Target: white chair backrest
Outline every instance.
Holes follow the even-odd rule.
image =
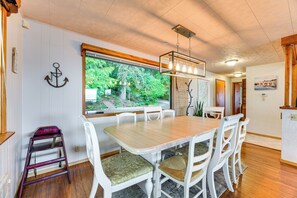
[[[120,123],[121,118],[129,118],[133,119],[133,122],[136,123],[136,113],[121,113],[116,115],[117,121],[118,126]]]
[[[243,121],[239,122],[238,133],[237,131],[236,146],[236,151],[239,147],[244,141],[246,136],[247,128],[247,126],[250,120],[249,118],[246,118],[245,121]]]
[[[145,121],[156,120],[162,119],[162,110],[161,106],[151,106],[147,107],[144,107],[144,113]]]
[[[215,118],[216,119],[222,119],[224,116],[224,109],[226,108],[222,107],[204,107],[203,110],[203,117],[204,117],[208,118],[208,114],[209,114]]]
[[[206,174],[208,165],[212,155],[213,147],[213,139],[215,131],[214,129],[210,132],[202,135],[196,136],[191,139],[189,144],[188,163],[186,175],[184,181],[189,184],[190,183],[196,183],[196,179],[197,180],[201,179],[198,177],[193,180],[192,179],[192,174],[198,171],[203,171],[202,175]],[[202,143],[206,142],[208,146],[209,144],[208,150],[207,152],[201,155],[195,156],[195,145],[198,143]]]
[[[240,118],[243,117],[243,114],[238,114],[232,116],[224,117],[221,122],[219,128],[217,132],[216,146],[213,157],[212,156],[211,164],[218,164],[228,159],[233,152],[235,148],[236,140],[236,135],[238,128]]]
[[[99,144],[95,128],[92,122],[88,121],[85,116],[81,115],[81,119],[83,123],[84,127],[85,134],[86,140],[86,149],[88,158],[94,169],[94,173],[98,181],[102,186],[111,185],[111,183],[107,176],[105,174],[102,167],[100,156]]]
[[[168,117],[175,117],[175,110],[169,109],[164,110],[162,111],[163,117],[163,118]]]

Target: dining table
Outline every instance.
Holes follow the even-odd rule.
[[[160,197],[160,189],[157,189],[156,182],[157,176],[156,169],[161,160],[161,151],[181,145],[190,141],[192,137],[208,133],[219,127],[221,119],[206,118],[193,116],[180,116],[178,117],[170,117],[158,120],[154,120],[145,122],[127,123],[120,124],[115,126],[111,126],[104,129],[104,132],[122,147],[129,152],[136,155],[140,155],[150,162],[154,167],[154,171],[153,182],[154,184],[153,197]]]

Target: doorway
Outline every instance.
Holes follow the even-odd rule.
[[[232,113],[233,115],[237,114],[242,113],[242,82],[233,82],[232,85]]]
[[[221,107],[225,107],[225,81],[223,80],[216,79],[215,83],[216,89],[216,106]]]

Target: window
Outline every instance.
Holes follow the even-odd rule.
[[[116,58],[92,52],[86,51],[85,60],[85,82],[84,113],[88,115],[111,115],[115,113],[133,111],[131,112],[143,111],[143,106],[156,105],[160,105],[164,109],[169,109],[171,102],[171,78],[168,76],[160,74],[158,67],[149,65],[141,64],[123,59]]]
[[[210,97],[209,93],[210,95],[209,88],[209,81],[205,80],[203,80],[199,79],[198,82],[198,100],[199,102],[203,102],[204,106],[209,106],[210,104]]]

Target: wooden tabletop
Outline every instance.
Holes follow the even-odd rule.
[[[206,133],[218,128],[221,120],[207,118],[184,116],[179,117],[171,118],[166,118],[162,120],[155,120],[146,122],[142,122],[121,124],[117,126],[113,126],[105,128],[104,132],[115,140],[119,144],[127,150],[132,153],[141,155],[166,149],[183,143],[189,141],[191,137],[197,135]]]

